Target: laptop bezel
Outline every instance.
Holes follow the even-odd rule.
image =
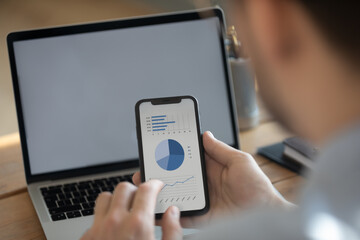
[[[68,170],[58,171],[41,174],[31,174],[25,126],[21,100],[19,84],[14,51],[14,42],[18,41],[59,36],[109,30],[129,28],[152,25],[170,23],[198,20],[206,18],[217,17],[220,23],[220,28],[219,39],[221,47],[226,85],[229,104],[231,114],[234,142],[232,147],[239,148],[238,129],[234,100],[233,87],[229,70],[229,65],[227,59],[227,52],[224,44],[225,28],[224,18],[222,10],[218,8],[211,8],[209,9],[199,10],[158,15],[148,16],[137,18],[91,23],[76,25],[25,31],[10,33],[7,37],[7,41],[15,101],[21,145],[26,178],[27,183],[68,178],[70,177],[87,175],[120,170],[139,167],[139,162],[138,158],[128,160],[115,163],[98,165]]]

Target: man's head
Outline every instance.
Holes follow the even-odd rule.
[[[351,4],[346,1],[292,0],[235,0],[227,2],[226,12],[229,16],[230,24],[236,25],[239,35],[251,58],[256,71],[260,92],[265,102],[276,117],[286,126],[295,132],[308,138],[317,141],[323,140],[342,128],[360,118],[360,29],[359,4],[355,1]]]

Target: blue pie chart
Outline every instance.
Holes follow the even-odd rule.
[[[178,169],[182,164],[184,160],[184,150],[180,143],[175,140],[171,139],[167,139],[162,141],[157,145],[155,152],[155,158],[158,165],[163,169],[168,171],[172,171]]]

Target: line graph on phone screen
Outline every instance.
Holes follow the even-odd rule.
[[[164,182],[164,186],[158,196],[157,200],[158,204],[166,204],[183,203],[195,200],[198,196],[198,187],[196,181],[196,177],[193,175],[184,175],[180,176],[158,178]]]

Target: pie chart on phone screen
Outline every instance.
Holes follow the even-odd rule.
[[[182,164],[184,160],[184,150],[180,143],[175,140],[171,139],[167,139],[162,141],[157,145],[155,152],[155,159],[158,165],[163,169],[168,171],[172,171],[178,169]]]

